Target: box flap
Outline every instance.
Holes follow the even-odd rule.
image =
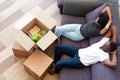
[[[23,28],[33,20],[35,19],[35,16],[29,15],[31,14],[27,14],[25,15],[21,18],[20,19],[15,25],[20,31],[22,28]]]
[[[12,48],[15,49],[16,49],[20,50],[25,51],[25,50],[20,44],[15,41]]]
[[[43,36],[45,37],[43,37],[36,43],[43,51],[51,45],[57,38],[57,36],[51,31],[49,31],[49,33],[48,31],[46,35]]]
[[[45,26],[50,30],[54,28],[56,26],[57,22],[57,21],[47,14],[38,6],[36,6],[33,10],[29,12],[29,14],[34,15],[35,15],[38,20],[42,23],[43,23],[44,27]]]
[[[16,36],[15,41],[16,39],[16,43],[17,42],[24,48],[25,48],[26,51],[28,51],[36,44],[30,39],[31,38],[27,36],[24,32],[20,31]]]

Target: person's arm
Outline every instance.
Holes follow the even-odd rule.
[[[102,13],[105,12],[107,13],[109,19],[107,24],[106,25],[100,32],[101,35],[103,35],[109,28],[111,24],[112,20],[111,16],[111,12],[109,6],[108,6],[104,8],[102,12]]]
[[[109,30],[99,42],[98,42],[101,46],[110,40],[110,38],[112,35],[112,28],[109,29]],[[104,39],[107,39],[107,41],[105,40],[104,42]]]
[[[114,67],[118,64],[117,63],[116,51],[112,52],[111,51],[112,56],[112,60],[107,59],[103,61],[104,64],[112,68],[116,68]],[[112,35],[112,41],[115,42],[116,42],[117,29],[118,28],[114,25],[110,30],[108,33],[108,35],[107,33],[105,37],[110,37]],[[111,33],[112,33],[113,34],[111,34]]]
[[[115,68],[117,64],[117,62],[116,51],[112,52],[112,60],[108,59],[104,60],[103,63],[108,66],[112,68]]]
[[[117,28],[114,24],[111,28],[112,30],[112,41],[115,42],[116,42],[117,32]]]
[[[112,37],[112,41],[115,42],[116,42],[117,30],[117,28],[114,24],[105,35],[104,37],[108,38]]]
[[[111,13],[110,8],[111,7],[107,6],[102,10],[102,13],[106,12],[108,14],[109,20],[113,20],[111,18]]]

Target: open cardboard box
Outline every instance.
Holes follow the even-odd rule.
[[[16,36],[15,40],[24,48],[27,50],[25,51],[31,51],[32,49],[33,48],[37,46],[43,50],[43,51],[57,39],[56,35],[46,26],[45,27],[44,23],[41,22],[40,19],[39,19],[35,17],[30,15],[26,15],[24,21],[22,21],[24,22],[20,21],[22,23],[18,23],[20,24],[18,25],[21,29]],[[48,31],[47,32],[39,41],[35,43],[31,38],[26,32],[30,31],[35,25],[41,29]]]

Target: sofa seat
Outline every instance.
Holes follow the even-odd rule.
[[[67,45],[76,47],[80,48],[84,48],[88,46],[89,46],[89,40],[87,39],[80,41],[72,41],[62,36],[61,36],[59,45],[60,44]]]
[[[73,69],[65,68],[59,73],[62,75],[59,75],[60,79],[58,80],[92,80],[91,74],[90,70],[91,70],[89,66],[88,68],[82,69]],[[65,74],[69,74],[70,75],[65,75]]]
[[[81,17],[68,15],[62,15],[61,25],[68,24],[84,24],[86,21],[85,17]]]

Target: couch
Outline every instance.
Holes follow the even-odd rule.
[[[78,23],[83,24],[91,20],[96,18],[101,11],[102,11],[105,6],[110,6],[111,11],[112,19],[113,20],[111,26],[114,25],[116,25],[118,27],[117,40],[118,45],[117,52],[117,65],[115,69],[110,68],[101,63],[97,63],[84,69],[73,69],[65,68],[61,70],[59,76],[59,80],[120,80],[120,43],[119,39],[120,41],[119,22],[118,5],[117,0],[57,0],[58,4],[58,8],[60,9],[60,12],[62,16],[61,23],[61,25],[67,24]],[[68,39],[62,36],[61,35],[59,44],[61,44],[73,46],[81,48],[84,48],[98,41],[103,37],[101,36],[99,36],[88,38],[84,40],[75,42]],[[68,58],[68,56],[64,55],[63,57],[62,55],[62,59]]]

